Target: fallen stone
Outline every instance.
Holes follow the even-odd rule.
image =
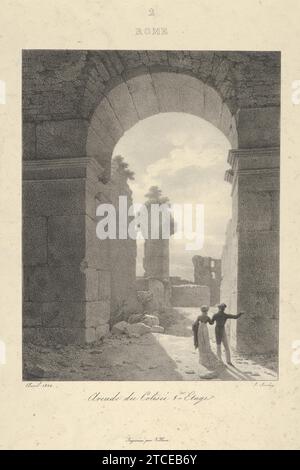
[[[151,327],[151,331],[157,333],[164,333],[164,328],[160,326],[156,325],[155,325]]]
[[[137,337],[151,332],[151,327],[146,325],[146,324],[139,322],[140,323],[128,324],[127,328],[127,332],[130,337]]]
[[[159,324],[159,318],[157,316],[145,314],[143,318],[143,323],[151,327],[160,325]]]
[[[116,323],[112,328],[112,333],[118,335],[122,334],[126,334],[127,332],[127,328],[129,325],[130,324],[125,321],[123,321]]]
[[[200,374],[199,376],[201,379],[208,380],[213,379],[218,377],[218,373],[215,371],[211,371],[213,372],[209,372],[204,374]]]
[[[142,314],[134,314],[130,315],[128,319],[128,323],[132,324],[135,323],[142,322],[142,321],[144,317],[145,316],[141,313]]]

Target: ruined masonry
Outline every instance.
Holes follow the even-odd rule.
[[[147,237],[144,242],[144,257],[143,262],[144,272],[144,276],[143,280],[137,280],[137,287],[139,291],[142,286],[144,291],[149,291],[151,294],[151,299],[147,304],[146,308],[152,311],[156,311],[161,312],[171,306],[171,286],[169,270],[169,237],[174,234],[174,224],[172,218],[168,219],[163,213],[159,212],[157,220],[151,220],[151,210],[153,205],[161,209],[167,206],[169,201],[167,197],[162,196],[161,190],[154,185],[145,196],[146,200],[145,204],[148,214],[148,232]],[[151,238],[152,227],[153,223],[157,225],[157,239]],[[164,238],[163,233],[163,224],[166,223],[168,230],[168,238]]]
[[[24,339],[70,343],[95,341],[108,333],[113,306],[121,299],[116,299],[118,275],[115,271],[115,260],[107,240],[101,241],[95,237],[96,223],[95,211],[99,201],[111,200],[111,160],[114,148],[120,137],[138,121],[160,112],[182,112],[194,114],[208,121],[221,130],[231,143],[228,160],[231,168],[225,176],[232,188],[232,219],[227,231],[227,240],[222,259],[221,296],[233,312],[244,310],[249,313],[237,322],[235,335],[237,350],[249,352],[277,352],[279,303],[279,234],[280,52],[145,51],[23,50],[23,309]],[[135,253],[134,248],[128,250],[127,261],[133,266]]]
[[[203,285],[208,286],[210,294],[209,305],[213,306],[218,304],[220,301],[221,270],[221,260],[209,257],[204,257],[197,255],[192,258],[194,269],[194,280],[195,284]]]

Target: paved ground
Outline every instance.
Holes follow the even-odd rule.
[[[105,380],[109,381],[128,380],[195,381],[208,379],[207,370],[198,364],[198,352],[194,350],[191,329],[192,323],[197,316],[199,310],[179,308],[161,320],[165,327],[165,334],[151,333],[138,338],[116,337],[112,336],[107,338],[101,343],[91,346],[75,346],[57,347],[54,351],[46,347],[36,346],[24,347],[24,353],[26,360],[24,375],[24,380]],[[274,358],[267,357],[247,358],[238,356],[233,351],[232,358],[235,367],[223,367],[213,379],[218,380],[277,380],[276,365]],[[215,352],[215,344],[213,334],[213,328],[211,328],[212,347]]]

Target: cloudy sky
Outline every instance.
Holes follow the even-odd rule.
[[[185,251],[187,240],[170,240],[170,274],[193,280],[193,267],[191,259],[195,254],[220,258],[225,236],[226,225],[231,216],[231,208],[230,185],[224,181],[224,173],[228,168],[227,157],[230,144],[224,135],[210,123],[195,116],[182,113],[161,113],[139,122],[123,135],[115,148],[114,155],[122,155],[135,174],[135,180],[130,182],[133,195],[134,202],[140,203],[145,201],[144,196],[151,185],[159,186],[172,203],[204,204],[204,245],[202,249],[197,251]],[[143,275],[142,265],[143,249],[143,244],[139,241],[138,248],[137,275]]]

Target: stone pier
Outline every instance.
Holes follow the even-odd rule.
[[[267,353],[276,352],[278,347],[279,281],[279,148],[255,148],[251,149],[231,150],[228,158],[233,170],[227,173],[227,178],[232,184],[233,212],[227,231],[227,242],[223,252],[223,278],[221,292],[222,298],[228,301],[229,308],[235,313],[243,310],[247,313],[232,326],[232,336],[239,352],[250,352]]]
[[[97,196],[106,192],[105,185],[100,182],[103,171],[100,165],[92,158],[61,159],[25,161],[23,167],[23,296],[24,303],[23,322],[24,339],[34,342],[77,343],[92,342],[107,334],[110,314],[110,269],[109,254],[106,243],[100,243],[96,236],[96,212]]]
[[[162,311],[171,306],[171,286],[169,268],[170,261],[169,258],[169,238],[174,232],[174,222],[172,217],[165,219],[162,211],[156,220],[151,219],[151,206],[156,204],[158,208],[167,207],[169,201],[167,197],[163,197],[160,188],[156,187],[151,187],[146,197],[147,199],[145,205],[148,211],[148,238],[145,239],[144,246],[144,257],[143,261],[144,271],[144,277],[147,281],[149,291],[152,292],[153,299],[149,308]],[[151,234],[154,222],[157,223],[157,238],[153,239]],[[169,237],[164,239],[163,236],[163,226],[169,230]]]
[[[155,221],[151,221],[151,204],[161,207],[168,204],[168,198],[161,196],[161,190],[156,187],[152,187],[146,196],[147,198],[145,205],[148,210],[148,237],[145,241],[144,246],[144,258],[143,262],[144,270],[144,276],[148,278],[154,278],[158,280],[169,280],[170,275],[169,272],[169,238],[164,239],[162,231],[163,229],[162,225],[164,222],[162,213],[159,214],[159,219],[157,219],[157,239],[153,239],[151,236],[151,226]],[[174,232],[174,224],[170,217],[170,237]],[[167,226],[168,221],[166,221]]]

